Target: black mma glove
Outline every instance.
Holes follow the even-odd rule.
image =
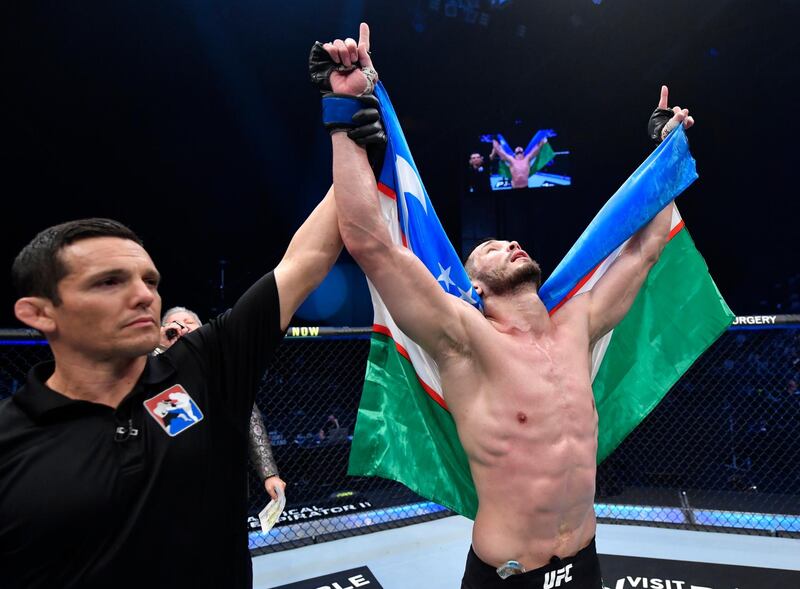
[[[666,124],[675,114],[672,110],[666,109],[656,108],[649,120],[647,130],[649,138],[659,144],[662,142],[662,132]]]
[[[332,91],[329,80],[330,74],[334,71],[341,71],[346,68],[334,62],[323,48],[323,44],[317,41],[312,47],[309,57],[309,72],[312,83],[318,87],[323,94]]]
[[[362,67],[359,62],[355,62],[350,66],[335,63],[324,48],[323,44],[319,42],[315,42],[311,49],[309,57],[309,71],[311,82],[324,94],[333,90],[330,84],[330,77],[333,72],[346,72],[359,68],[367,80],[368,86],[362,95],[372,94],[376,82],[378,77],[376,71],[371,67]]]
[[[334,63],[319,41],[312,46],[309,58],[309,72],[312,83],[318,87],[323,95],[322,101],[323,123],[330,133],[346,131],[349,138],[367,150],[368,158],[376,177],[379,175],[387,138],[380,118],[379,101],[371,92],[377,75],[373,68],[361,68],[368,81],[367,93],[358,96],[331,93],[330,76],[334,71],[346,71],[360,65],[349,67]]]
[[[366,148],[369,163],[377,180],[380,176],[381,170],[386,149],[387,139],[380,117],[379,100],[372,94],[359,97],[364,107],[356,112],[351,118],[357,126],[347,131],[348,137],[358,144]]]

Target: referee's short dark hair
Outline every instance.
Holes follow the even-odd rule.
[[[142,246],[142,241],[131,229],[115,220],[103,218],[89,218],[70,221],[47,228],[36,235],[18,254],[12,266],[12,283],[19,297],[34,296],[47,298],[58,306],[61,302],[58,292],[58,284],[68,273],[68,269],[61,258],[61,250],[72,243],[85,239],[96,237],[117,237],[131,240]]]

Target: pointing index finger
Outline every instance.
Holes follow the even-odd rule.
[[[359,41],[358,43],[359,47],[364,47],[365,51],[369,52],[370,48],[370,32],[369,27],[367,23],[362,22],[360,25],[359,36]]]
[[[369,26],[365,23],[361,23],[360,30],[358,48],[358,60],[362,67],[372,68],[373,66],[369,53],[370,45],[370,35]]]
[[[668,109],[668,88],[666,85],[662,85],[661,90],[659,103],[657,108],[664,109]]]

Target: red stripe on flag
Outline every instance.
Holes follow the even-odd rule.
[[[379,191],[391,199],[396,200],[396,195],[395,191],[383,183],[377,182],[377,187]]]
[[[566,295],[564,299],[557,304],[550,312],[550,315],[554,314],[557,310],[574,296],[585,284],[590,279],[600,266],[604,262],[599,262],[587,275],[582,278],[570,292]]]
[[[685,225],[684,221],[681,219],[677,225],[671,230],[669,235],[668,237],[668,241],[672,240],[684,227]]]
[[[382,334],[388,337],[394,341],[397,351],[413,365],[410,356],[407,351],[402,345],[395,341],[389,329],[385,326],[374,324],[372,328],[373,332]],[[415,374],[419,383],[428,395],[438,404],[444,409],[449,412],[449,409],[445,401],[439,394],[420,378],[419,374],[415,370]]]
[[[373,332],[382,334],[390,338],[392,338],[392,336],[391,332],[387,327],[377,324],[373,324],[372,329]]]
[[[550,315],[554,314],[557,310],[572,298],[585,284],[593,275],[604,261],[601,262],[577,283],[575,287],[566,295],[564,299],[560,302],[550,311]],[[668,242],[670,241],[684,228],[685,224],[682,218],[677,225],[671,230],[668,236]]]

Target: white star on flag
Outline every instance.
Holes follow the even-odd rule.
[[[437,281],[444,283],[444,288],[449,291],[450,285],[456,286],[450,277],[452,265],[445,269],[440,262],[438,264],[441,272],[437,279]]]
[[[473,289],[472,287],[467,291],[462,290],[459,286],[457,288],[461,295],[460,298],[464,300],[473,305],[476,303],[476,300],[472,298],[472,293]]]

